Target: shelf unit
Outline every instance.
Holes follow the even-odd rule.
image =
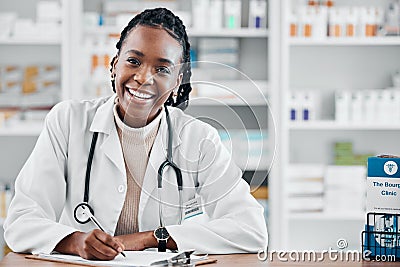
[[[68,58],[65,54],[67,46],[65,44],[66,39],[64,34],[67,30],[67,1],[63,0],[52,0],[60,3],[63,9],[61,20],[62,32],[59,37],[52,35],[29,36],[25,37],[21,36],[5,38],[0,38],[0,59],[1,65],[16,65],[25,66],[33,64],[55,64],[60,66],[60,88],[57,88],[56,96],[50,98],[65,99],[67,89],[69,83],[66,78],[66,70],[69,63]],[[18,173],[34,145],[43,125],[42,121],[20,121],[13,118],[5,122],[0,122],[0,147],[4,148],[0,154],[1,166],[0,180],[4,182],[12,182]],[[1,1],[0,6],[1,12],[16,12],[19,18],[31,19],[35,21],[36,4],[38,0],[28,2],[21,0],[13,1]],[[2,107],[17,109],[19,104],[23,106],[48,106],[48,103],[41,103],[39,94],[23,96],[0,94],[0,101]],[[18,153],[10,153],[10,148],[13,151],[18,151]]]
[[[20,38],[9,38],[7,39],[3,38],[5,39],[0,39],[0,45],[47,45],[61,45],[61,38],[37,38],[39,39],[33,38],[24,39]]]
[[[192,97],[190,100],[190,105],[199,106],[244,106],[242,107],[249,106],[265,106],[265,99],[261,98],[249,98],[245,100],[243,100],[236,98],[213,98],[215,99],[204,98],[196,96],[197,97]]]
[[[400,37],[382,37],[348,38],[340,38],[328,37],[325,39],[320,39],[314,40],[312,39],[292,37],[293,38],[289,38],[289,45],[294,46],[396,46],[400,45]]]
[[[268,37],[268,29],[251,29],[247,28],[233,29],[209,30],[205,30],[189,28],[187,30],[188,35],[192,37],[215,37],[222,38],[226,37],[233,38],[231,37],[244,38],[264,38]],[[100,26],[98,27],[89,27],[84,29],[85,34],[92,35],[118,35],[122,31],[118,27],[110,26]]]
[[[283,201],[281,218],[282,222],[282,246],[286,249],[314,249],[319,250],[331,247],[336,248],[337,238],[344,238],[348,241],[349,249],[359,249],[361,244],[360,235],[365,223],[365,213],[361,210],[356,214],[327,214],[323,212],[317,213],[298,213],[290,212],[288,206],[289,197],[288,190],[289,181],[288,176],[290,164],[297,163],[312,163],[328,165],[333,164],[333,142],[348,141],[353,142],[354,149],[364,152],[379,154],[383,153],[397,154],[400,148],[396,143],[397,136],[400,129],[399,123],[338,122],[334,120],[334,107],[333,90],[338,89],[356,90],[369,89],[382,89],[391,86],[390,73],[400,68],[400,37],[340,38],[328,38],[320,39],[289,37],[288,13],[293,4],[306,4],[306,1],[286,0],[281,2],[281,40],[282,48],[280,56],[282,62],[280,70],[280,84],[282,91],[279,99],[281,120],[278,131],[281,137],[278,159],[281,163],[278,171],[283,181],[281,188]],[[325,113],[321,115],[321,120],[311,121],[289,121],[289,93],[297,89],[315,89],[322,93],[329,94],[328,102],[325,98],[323,104]],[[348,1],[337,0],[334,5],[365,5],[384,6],[389,1],[369,1],[365,3],[356,0]]]
[[[291,214],[289,217],[290,220],[307,221],[311,220],[316,221],[357,221],[361,222],[361,224],[364,222],[365,216],[363,213],[355,214],[347,214],[342,216],[338,216],[335,214],[315,213],[302,213],[300,214]]]
[[[344,130],[344,131],[348,130],[365,131],[371,130],[380,131],[386,131],[391,130],[396,131],[400,130],[400,125],[396,124],[380,123],[346,123],[334,121],[310,121],[306,122],[291,122],[288,126],[290,130],[310,130],[308,131],[317,130],[327,130],[340,131]]]

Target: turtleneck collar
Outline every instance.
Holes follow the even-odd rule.
[[[162,108],[158,115],[148,124],[143,127],[138,128],[134,128],[129,126],[123,122],[119,116],[117,109],[117,104],[114,104],[113,110],[114,116],[115,121],[119,129],[122,131],[123,135],[127,135],[126,134],[143,138],[147,138],[159,125],[162,117],[163,111],[164,108]]]

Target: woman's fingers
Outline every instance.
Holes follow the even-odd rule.
[[[117,239],[110,235],[98,230],[97,229],[95,233],[95,237],[108,246],[112,248],[119,253],[120,252],[121,252],[126,249],[125,248],[123,244]]]
[[[110,235],[100,230],[96,229],[89,233],[87,233],[83,241],[83,250],[82,257],[88,259],[111,260],[115,258],[124,248],[124,246],[121,242]]]

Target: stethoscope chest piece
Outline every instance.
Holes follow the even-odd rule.
[[[82,202],[75,207],[74,212],[74,217],[76,221],[82,224],[85,224],[89,222],[90,220],[90,214],[93,214],[93,210],[89,205],[88,203]]]

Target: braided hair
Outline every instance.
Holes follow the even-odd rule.
[[[114,63],[126,38],[132,29],[139,25],[155,27],[161,27],[176,40],[181,44],[183,50],[182,57],[183,63],[180,71],[183,73],[182,81],[178,90],[176,100],[170,95],[165,104],[183,109],[184,109],[188,106],[189,98],[189,94],[192,89],[190,82],[191,73],[190,50],[190,45],[186,31],[186,29],[181,19],[175,15],[169,10],[165,8],[155,8],[153,9],[147,9],[134,17],[123,30],[119,40],[116,45],[118,52],[116,56],[114,56],[111,62],[111,67],[110,71],[112,72]],[[115,82],[112,78],[111,84],[114,92],[116,92],[115,86]]]

